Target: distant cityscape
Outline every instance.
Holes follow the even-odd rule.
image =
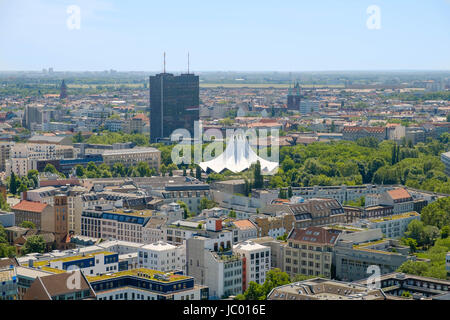
[[[0,299],[15,300],[450,300],[450,72],[412,72],[254,73],[236,72],[138,73],[110,71],[78,73],[57,71],[50,67],[38,72],[0,72],[0,191]],[[257,132],[258,140],[249,140],[245,148],[280,150],[276,170],[264,171],[265,161],[238,147],[225,157],[215,152],[213,164],[201,166],[193,162],[174,163],[174,151],[180,140],[171,136],[178,129],[186,130],[194,139],[195,123],[226,137],[227,131]],[[200,151],[219,144],[226,148],[239,140],[201,140]],[[277,134],[261,140],[263,130],[276,130]]]

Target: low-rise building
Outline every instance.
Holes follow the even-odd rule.
[[[79,271],[74,271],[72,272],[66,272],[37,277],[25,294],[23,298],[25,300],[92,300],[96,298],[95,293],[83,273]]]
[[[364,285],[320,278],[316,278],[289,284],[274,288],[267,296],[267,300],[350,300],[386,300],[386,296],[381,289],[368,289]]]
[[[401,298],[403,294],[409,293],[410,298],[406,299],[425,300],[450,300],[450,281],[441,279],[394,272],[392,273],[381,275],[379,282],[380,287],[388,299],[397,299]],[[368,281],[368,279],[364,279],[354,283],[365,285]]]
[[[136,147],[131,149],[107,150],[102,153],[104,163],[110,166],[114,165],[116,163],[121,163],[127,167],[132,166],[136,166],[140,162],[144,162],[149,164],[150,168],[154,168],[158,171],[160,166],[161,160],[161,153],[158,149],[149,147],[145,148]]]
[[[410,212],[388,216],[380,218],[370,219],[361,221],[357,224],[368,228],[373,229],[377,228],[382,230],[383,235],[387,238],[398,238],[403,237],[404,233],[407,229],[409,224],[412,220],[420,220],[420,215],[416,212],[412,211],[414,212]]]
[[[372,273],[368,266],[375,266],[379,268],[380,274],[385,274],[393,272],[399,268],[401,264],[408,260],[415,260],[414,256],[409,255],[409,247],[401,246],[398,241],[390,239],[383,239],[381,233],[381,229],[373,229],[379,231],[380,235],[375,240],[362,243],[355,243],[355,241],[349,240],[342,236],[336,244],[334,248],[336,271],[336,278],[341,280],[350,281],[354,281],[367,278]]]
[[[233,239],[233,242],[236,243],[244,241],[255,238],[258,236],[258,231],[254,224],[249,220],[245,220],[237,220],[232,222],[232,223],[236,228],[238,231],[237,238]]]
[[[194,284],[194,278],[174,273],[166,273],[159,271],[142,268],[131,270],[118,272],[99,276],[87,277],[89,282],[96,294],[96,300],[208,300],[209,296],[209,290],[206,286]]]
[[[395,188],[397,189],[387,191],[381,195],[380,200],[380,204],[393,206],[393,213],[396,214],[410,212],[414,210],[414,200],[410,193],[404,188]]]

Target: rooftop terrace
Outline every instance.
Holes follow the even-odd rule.
[[[171,273],[167,273],[160,271],[142,268],[139,269],[136,269],[117,272],[118,273],[113,273],[96,276],[87,276],[88,282],[93,282],[106,280],[129,276],[137,277],[165,283],[169,283],[192,278],[190,277]],[[164,280],[157,277],[160,276],[168,275],[168,280]]]

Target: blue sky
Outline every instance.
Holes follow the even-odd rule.
[[[52,66],[55,70],[82,71],[99,71],[113,69],[121,71],[161,71],[163,51],[167,53],[167,70],[172,71],[186,70],[187,51],[191,52],[191,71],[287,71],[364,70],[450,70],[450,0],[339,0],[276,0],[221,0],[163,0],[0,0],[0,70],[39,70]],[[69,5],[77,5],[81,10],[80,30],[70,30],[65,23],[70,16],[66,11]],[[381,15],[381,29],[371,30],[365,25],[370,15],[366,11],[370,5],[378,5]]]

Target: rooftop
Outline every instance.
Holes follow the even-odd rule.
[[[166,283],[174,282],[182,280],[190,279],[191,277],[169,273],[165,273],[161,271],[154,270],[142,268],[138,268],[140,269],[135,269],[131,270],[116,272],[118,273],[106,274],[92,277],[88,276],[86,277],[90,283],[100,281],[112,279],[121,277],[130,276],[148,279],[161,282]],[[169,276],[167,281],[161,279],[157,277],[155,278],[156,274],[162,276],[166,274]]]
[[[374,222],[378,222],[389,221],[407,218],[412,217],[420,217],[420,214],[414,211],[413,211],[411,212],[410,212],[399,214],[388,216],[380,218],[369,219],[369,221]]]
[[[273,289],[269,295],[267,300],[384,300],[385,296],[381,289],[377,289],[371,290],[360,284],[349,283],[340,281],[319,278],[315,278],[278,287]]]
[[[69,256],[67,257],[53,259],[47,260],[38,261],[33,263],[34,268],[35,267],[48,267],[51,261],[52,262],[61,262],[59,261],[65,262],[81,260],[96,257],[94,256],[102,254],[106,256],[117,254],[116,253],[107,251],[101,251],[99,252],[89,253],[82,255]]]
[[[407,198],[411,198],[411,196],[407,190],[403,188],[398,188],[393,190],[387,191],[387,192],[393,200],[395,200]]]
[[[21,202],[11,208],[13,210],[27,211],[30,212],[42,213],[42,212],[48,205],[44,203],[28,201],[29,200],[22,200]]]

